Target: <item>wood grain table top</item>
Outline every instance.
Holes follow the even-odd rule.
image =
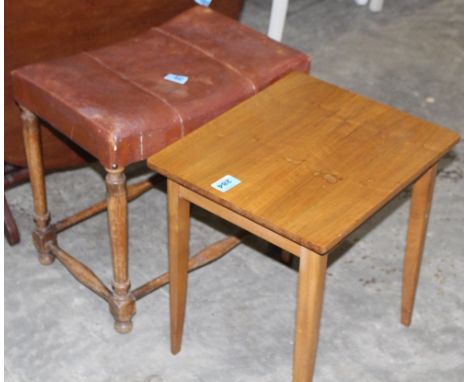
[[[320,254],[326,254],[363,222],[431,167],[457,143],[459,136],[454,132],[338,87],[301,73],[292,73],[179,141],[154,155],[148,161],[149,167],[188,188],[203,195],[267,228]],[[241,182],[226,192],[219,191],[210,185],[227,175],[237,178]]]

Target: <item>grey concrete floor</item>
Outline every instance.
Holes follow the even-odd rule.
[[[140,301],[132,334],[119,335],[114,332],[107,307],[100,299],[76,282],[58,263],[45,267],[38,265],[30,238],[32,202],[28,184],[6,192],[24,238],[18,246],[5,248],[5,377],[8,382],[56,381],[197,382],[290,381],[297,271],[269,258],[266,244],[256,240],[239,247],[217,262],[191,274],[183,351],[176,358],[169,353],[168,295],[166,287]],[[462,381],[463,374],[463,142],[443,162],[438,176],[413,322],[409,329],[399,325],[400,284],[409,194],[405,192],[349,238],[334,256],[329,266],[315,381],[410,381],[414,382]],[[373,14],[350,1],[291,0],[284,41],[310,54],[313,60],[312,73],[316,76],[463,133],[463,0],[387,0],[383,13]],[[161,185],[130,205],[130,275],[135,286],[166,270],[165,194]],[[54,174],[46,177],[52,216],[61,217],[105,195],[100,172],[90,168]],[[61,245],[89,265],[107,282],[112,278],[105,216],[101,214],[59,236]],[[195,209],[191,242],[192,252],[219,238],[231,227]],[[242,17],[243,22],[263,31],[267,28],[270,1],[247,0]]]

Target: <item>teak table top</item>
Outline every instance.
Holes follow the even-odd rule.
[[[193,133],[151,157],[148,161],[149,167],[188,188],[203,195],[267,228],[320,254],[327,253],[369,217],[432,166],[455,145],[459,138],[456,133],[304,74],[292,73],[258,94],[205,125]],[[224,193],[213,188],[210,184],[229,174],[240,180],[240,184]]]

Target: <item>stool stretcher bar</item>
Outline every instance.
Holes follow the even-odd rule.
[[[48,245],[50,252],[75,278],[78,281],[109,303],[112,303],[113,296],[112,292],[96,274],[87,266],[58,246],[56,243],[50,242]],[[190,258],[189,263],[189,271],[195,270],[215,261],[222,257],[242,242],[248,235],[244,230],[236,234],[228,236],[206,247],[195,255]],[[169,282],[169,275],[167,272],[133,290],[130,294],[137,300],[144,297],[165,285]]]
[[[197,269],[217,260],[222,257],[242,242],[247,235],[249,235],[244,231],[235,235],[229,236],[206,247],[190,258],[188,263],[189,271]],[[169,282],[169,274],[166,272],[160,276],[144,284],[132,291],[133,296],[137,300],[151,293]]]
[[[49,245],[50,253],[57,258],[60,262],[80,283],[84,285],[106,301],[110,303],[112,299],[112,292],[95,274],[91,269],[59,247],[57,244],[51,243]]]
[[[73,215],[63,219],[56,223],[54,225],[56,232],[61,232],[107,209],[107,199],[104,199],[77,213]],[[127,189],[127,201],[131,201],[137,198],[147,191],[153,187],[157,174],[147,179],[128,186]]]

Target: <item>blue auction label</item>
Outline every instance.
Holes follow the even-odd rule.
[[[163,78],[166,80],[179,84],[183,85],[187,82],[189,78],[188,76],[170,73],[169,73]]]
[[[196,3],[202,6],[207,7],[211,4],[212,0],[194,0],[195,2]]]
[[[242,182],[238,179],[230,175],[226,175],[218,180],[211,184],[212,187],[222,192],[226,192],[233,188],[241,183]]]

